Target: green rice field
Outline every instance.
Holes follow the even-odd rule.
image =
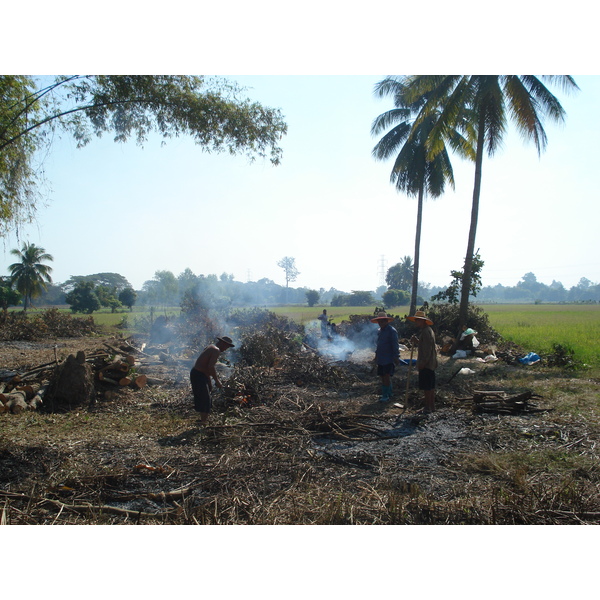
[[[589,304],[542,304],[538,305],[488,304],[481,306],[489,316],[491,325],[506,339],[517,344],[526,350],[542,354],[552,353],[553,344],[561,344],[573,349],[577,360],[590,366],[595,373],[600,373],[600,305]],[[286,306],[267,307],[277,314],[288,317],[304,324],[314,320],[322,313],[323,308],[327,308],[327,314],[336,323],[348,319],[349,315],[358,314],[372,315],[376,306],[362,307]],[[133,311],[113,313],[109,311],[98,311],[93,314],[94,320],[97,324],[110,328],[117,326],[126,316],[129,330],[135,329],[136,321],[150,318],[150,310],[144,307],[134,307]],[[152,315],[154,319],[161,314],[176,315],[180,312],[178,306],[166,309],[155,309]],[[409,307],[399,307],[390,310],[394,314],[404,314]]]
[[[487,305],[481,306],[489,316],[491,325],[506,339],[519,345],[528,351],[543,353],[551,352],[553,344],[560,344],[573,348],[577,359],[593,367],[596,371],[600,370],[600,305],[531,305]]]

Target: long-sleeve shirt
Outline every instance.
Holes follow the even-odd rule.
[[[387,326],[379,330],[378,333],[376,351],[376,361],[378,365],[385,365],[395,363],[400,359],[398,334],[395,328],[388,324]]]
[[[420,370],[425,368],[435,370],[438,364],[435,340],[435,335],[431,327],[427,326],[421,332],[419,337],[417,359],[417,368]]]

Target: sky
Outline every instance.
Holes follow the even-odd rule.
[[[583,277],[600,282],[596,226],[600,210],[595,183],[600,77],[587,65],[586,26],[580,23],[576,38],[559,37],[541,53],[538,38],[529,36],[511,58],[501,45],[467,60],[460,48],[444,52],[433,45],[423,52],[393,52],[421,39],[415,31],[404,32],[401,43],[383,36],[388,30],[377,14],[334,11],[344,3],[307,3],[304,12],[256,25],[257,16],[244,4],[238,5],[237,19],[228,18],[225,31],[178,22],[179,30],[150,38],[147,32],[158,25],[148,16],[137,15],[140,27],[114,38],[108,53],[97,47],[109,18],[99,16],[82,53],[74,52],[72,41],[59,36],[33,58],[13,54],[10,71],[51,75],[68,72],[125,73],[203,73],[226,77],[246,87],[249,98],[281,110],[289,130],[282,140],[283,160],[276,168],[267,161],[205,153],[189,139],[169,140],[164,147],[155,135],[141,148],[134,143],[116,144],[108,134],[79,150],[70,138],[57,139],[44,163],[48,184],[47,205],[39,210],[36,222],[4,240],[0,255],[0,272],[15,260],[9,250],[27,241],[43,247],[53,256],[53,280],[61,283],[72,276],[106,272],[120,272],[137,290],[160,269],[178,274],[188,267],[196,274],[232,274],[237,281],[256,281],[265,277],[285,286],[284,271],[276,264],[282,257],[294,257],[299,273],[293,287],[372,291],[384,282],[385,271],[407,255],[413,257],[417,201],[397,192],[390,182],[391,162],[376,162],[370,154],[378,139],[369,134],[374,118],[393,107],[390,98],[375,98],[373,86],[387,74],[413,72],[506,72],[521,67],[531,72],[572,73],[581,90],[569,96],[552,87],[568,114],[563,126],[547,122],[548,148],[541,156],[510,127],[502,149],[493,158],[484,158],[480,210],[476,245],[484,262],[482,285],[514,285],[529,271],[547,285],[556,279],[569,288]],[[443,287],[451,282],[450,270],[461,269],[466,251],[474,175],[474,164],[453,158],[456,186],[438,199],[425,201],[419,281]],[[448,7],[434,2],[440,16],[428,25],[433,37],[445,31]],[[546,16],[536,15],[540,27],[552,31],[570,22],[567,15],[559,25]],[[390,17],[411,15],[387,2]],[[502,31],[511,18],[499,14],[494,25]],[[206,17],[223,21],[223,14],[215,8]],[[49,11],[36,25],[45,32],[44,18],[54,18]],[[133,17],[134,8],[128,6],[123,18]],[[522,16],[527,17],[529,9],[520,2]],[[177,19],[167,16],[164,25]],[[262,2],[267,9],[278,5]]]
[[[265,277],[285,286],[284,272],[276,263],[285,256],[294,258],[300,274],[292,286],[343,290],[373,290],[383,283],[386,270],[407,255],[413,257],[417,201],[398,192],[390,182],[391,162],[377,162],[370,154],[378,139],[369,133],[374,117],[392,108],[391,99],[374,97],[373,88],[385,75],[277,75],[255,76],[233,74],[226,77],[246,88],[248,96],[268,106],[282,109],[289,133],[282,139],[283,161],[276,168],[267,160],[206,153],[189,139],[168,140],[165,146],[155,135],[141,148],[133,142],[118,144],[108,134],[79,150],[69,137],[57,141],[44,162],[49,188],[48,205],[40,210],[36,223],[23,229],[20,239],[43,246],[53,257],[53,280],[60,283],[72,276],[104,272],[120,272],[137,290],[159,270],[171,270],[176,276],[188,267],[196,274],[232,274],[237,281],[256,281]],[[556,91],[568,115],[564,125],[546,123],[549,147],[539,157],[534,144],[523,141],[511,127],[501,150],[493,157],[484,159],[480,211],[476,245],[485,264],[482,274],[483,285],[515,285],[525,273],[533,272],[541,282],[561,281],[568,289],[583,277],[600,282],[597,234],[599,207],[595,180],[596,146],[600,125],[595,113],[600,101],[600,76],[578,76],[579,93],[567,95]],[[440,198],[426,200],[423,217],[420,280],[433,285],[448,285],[451,270],[461,268],[466,250],[474,174],[474,164],[453,157],[456,185]],[[15,237],[2,254],[6,266],[14,261],[8,250],[18,244]]]

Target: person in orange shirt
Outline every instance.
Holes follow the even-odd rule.
[[[212,407],[212,399],[211,395],[212,387],[211,377],[219,389],[223,387],[215,368],[219,356],[229,348],[235,347],[230,337],[224,336],[217,338],[216,344],[212,344],[206,347],[199,356],[190,372],[190,378],[194,399],[194,409],[200,413],[200,424],[204,425],[207,423],[210,411]]]

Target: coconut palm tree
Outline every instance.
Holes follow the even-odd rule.
[[[25,243],[21,250],[15,249],[11,250],[11,253],[19,258],[19,262],[13,264],[8,267],[11,274],[11,283],[24,296],[24,311],[26,311],[32,299],[39,296],[43,290],[47,289],[47,283],[53,282],[50,274],[53,270],[50,266],[43,264],[43,261],[52,261],[53,257],[46,252],[44,248],[38,247],[33,244]]]
[[[404,77],[388,77],[375,85],[375,96],[393,96],[395,108],[377,117],[373,123],[371,130],[373,136],[389,129],[372,151],[373,156],[380,161],[396,156],[390,179],[399,191],[417,197],[417,215],[415,241],[414,265],[405,263],[407,258],[412,262],[409,256],[404,258],[403,270],[412,282],[411,300],[409,314],[414,314],[416,309],[419,271],[423,205],[425,194],[435,199],[443,194],[446,183],[454,187],[453,170],[445,144],[462,154],[473,155],[473,150],[468,141],[456,129],[447,128],[442,139],[442,144],[434,155],[428,146],[428,142],[439,115],[434,111],[424,114],[420,113],[425,103],[425,97],[415,97],[413,102],[407,97]]]
[[[468,133],[475,145],[475,175],[470,227],[463,274],[459,315],[459,328],[466,324],[480,199],[483,157],[485,152],[491,157],[499,149],[510,117],[525,139],[533,140],[540,155],[547,144],[547,137],[541,121],[545,116],[556,122],[564,122],[565,112],[557,98],[548,89],[542,81],[558,85],[567,91],[579,89],[571,76],[492,75],[427,76],[407,76],[404,80],[403,92],[407,102],[423,102],[420,117],[414,123],[415,128],[430,114],[436,114],[437,118],[427,143],[430,150],[430,159],[443,150],[443,143],[447,129],[461,128],[466,124],[470,125]]]

